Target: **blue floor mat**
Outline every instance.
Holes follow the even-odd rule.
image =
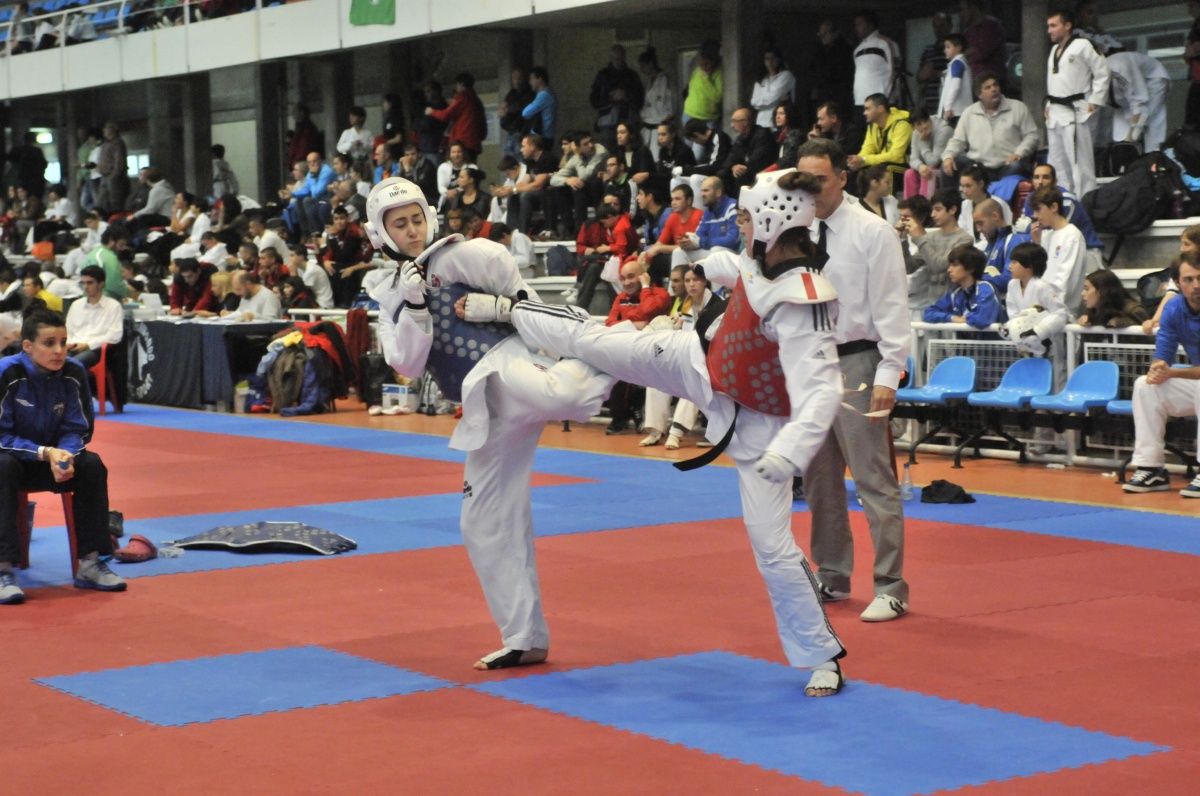
[[[175,726],[295,709],[436,690],[449,685],[438,679],[317,646],[305,646],[193,659],[38,679],[38,683],[155,725]]]
[[[879,796],[895,796],[952,789],[1169,750],[1165,747],[870,683],[852,682],[834,699],[812,699],[802,696],[808,673],[781,665],[722,652],[705,653],[512,679],[473,687],[479,691],[847,790]]]
[[[735,472],[729,467],[707,467],[683,474],[664,461],[544,448],[538,451],[534,466],[537,471],[593,480],[600,483],[534,489],[535,527],[544,535],[643,525],[647,518],[643,499],[629,500],[628,494],[645,495],[649,484],[654,495],[671,495],[671,521],[699,521],[740,516]],[[1096,507],[1074,503],[979,494],[974,504],[922,504],[916,499],[905,504],[906,517],[1034,533],[1200,556],[1200,523],[1184,516]],[[447,461],[462,461],[463,453],[448,450],[445,437],[304,422],[287,422],[259,417],[190,411],[133,404],[125,414],[107,416],[112,421],[194,431],[220,433]],[[409,508],[405,504],[391,516],[395,522],[406,522]],[[860,510],[849,483],[850,510]],[[798,503],[795,510],[807,511],[805,503]]]

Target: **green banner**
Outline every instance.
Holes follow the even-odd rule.
[[[395,0],[351,0],[350,15],[349,21],[353,25],[393,25],[395,21]]]

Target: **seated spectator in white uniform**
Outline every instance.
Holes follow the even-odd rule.
[[[1031,206],[1034,213],[1035,223],[1032,228],[1032,239],[1047,251],[1048,262],[1045,280],[1057,289],[1073,316],[1078,315],[1082,304],[1082,287],[1085,268],[1086,247],[1082,233],[1062,215],[1062,195],[1054,188],[1039,188],[1031,198]]]
[[[234,311],[224,310],[220,313],[224,316],[234,315],[243,321],[280,319],[282,312],[278,295],[262,285],[256,272],[239,270],[233,273],[233,290],[241,298],[237,307]]]
[[[101,350],[104,345],[119,343],[123,336],[123,312],[120,302],[105,295],[105,271],[101,266],[92,265],[84,268],[80,275],[80,282],[85,298],[74,301],[69,309],[66,318],[68,353],[86,367],[91,367],[99,361]]]
[[[1132,461],[1135,471],[1124,487],[1124,491],[1137,493],[1169,490],[1169,472],[1164,468],[1166,424],[1170,417],[1192,417],[1200,415],[1200,258],[1193,254],[1185,254],[1181,259],[1178,282],[1181,296],[1167,304],[1162,314],[1152,361],[1147,373],[1136,380],[1133,393],[1133,409],[1135,440]],[[1200,475],[1179,492],[1183,497],[1200,498]],[[1174,367],[1180,346],[1186,353],[1188,367]]]

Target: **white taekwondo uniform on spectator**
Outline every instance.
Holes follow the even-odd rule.
[[[805,490],[813,516],[812,555],[820,563],[819,578],[824,587],[849,593],[853,554],[844,472],[848,463],[864,506],[875,548],[874,593],[908,601],[908,587],[902,576],[904,533],[903,506],[893,465],[888,423],[870,421],[862,414],[869,410],[873,386],[897,388],[910,350],[910,319],[906,271],[898,237],[883,219],[844,199],[825,221],[826,235],[821,235],[822,220],[815,219],[809,237],[818,243],[824,236],[829,259],[823,271],[838,294],[836,339],[839,345],[863,347],[861,351],[839,355],[846,392],[844,401],[858,411],[842,408],[826,443],[805,475]]]
[[[598,411],[614,380],[575,360],[559,361],[535,353],[514,334],[491,347],[472,367],[462,383],[462,417],[450,439],[450,448],[466,451],[461,529],[466,547],[505,646],[514,650],[549,649],[549,631],[542,608],[534,555],[530,484],[530,472],[538,440],[546,422],[564,420],[586,421]],[[510,254],[499,244],[483,239],[466,240],[454,234],[431,245],[417,260],[426,266],[426,280],[432,289],[457,284],[492,295],[516,296],[519,290],[537,296],[520,276]],[[427,308],[407,309],[400,289],[389,279],[370,294],[380,304],[379,337],[387,363],[401,374],[415,379],[425,371],[434,343],[434,320]]]
[[[778,344],[788,403],[786,416],[764,414],[742,405],[739,412],[733,399],[713,387],[707,356],[694,330],[644,331],[625,321],[607,328],[578,309],[521,301],[513,310],[513,322],[527,344],[584,361],[621,380],[650,387],[694,401],[709,418],[707,437],[715,443],[736,422],[727,452],[737,466],[744,521],[759,569],[767,586],[783,648],[791,666],[811,668],[841,655],[844,649],[826,619],[807,560],[795,542],[791,528],[792,482],[771,483],[754,472],[754,465],[765,451],[785,457],[801,472],[806,470],[820,449],[841,403],[842,388],[831,324],[837,309],[826,280],[802,267],[793,268],[771,281],[763,276],[755,259],[730,252],[717,252],[704,261],[705,274],[713,283],[732,288],[740,282],[757,317],[761,336]],[[805,283],[818,280],[826,286],[819,302],[805,299]],[[711,337],[721,335],[714,322]]]
[[[676,93],[666,73],[661,70],[654,80],[646,87],[643,106],[640,113],[643,126],[641,134],[643,142],[650,150],[655,160],[658,161],[659,147],[656,128],[659,124],[678,115],[679,104]]]
[[[1088,122],[1092,114],[1087,110],[1089,104],[1099,108],[1108,101],[1109,71],[1105,58],[1100,55],[1089,40],[1074,36],[1061,46],[1051,45],[1047,66],[1047,109],[1046,122],[1049,150],[1048,161],[1057,171],[1059,183],[1081,197],[1095,187],[1095,169],[1092,137]]]
[[[1144,152],[1159,151],[1166,136],[1166,97],[1170,82],[1169,74],[1158,60],[1143,53],[1122,51],[1108,55],[1107,62],[1111,75],[1112,99],[1116,107],[1113,117],[1113,141],[1122,141],[1127,139],[1135,141],[1145,133]],[[1133,117],[1139,117],[1136,123]]]
[[[1048,259],[1047,267],[1042,279],[1054,287],[1071,313],[1072,319],[1079,314],[1082,304],[1082,287],[1085,270],[1084,263],[1087,250],[1084,237],[1077,227],[1069,223],[1060,230],[1045,229],[1041,233],[1040,245],[1046,250]]]
[[[893,78],[894,49],[892,41],[875,30],[863,39],[854,50],[854,64],[853,97],[855,106],[863,106],[866,98],[875,93],[889,94]]]

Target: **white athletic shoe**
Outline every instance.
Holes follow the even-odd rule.
[[[907,605],[905,601],[886,595],[877,595],[860,616],[861,620],[867,622],[883,622],[893,620],[907,613]]]
[[[656,446],[662,440],[662,435],[660,432],[652,430],[639,442],[639,446],[646,447]]]

